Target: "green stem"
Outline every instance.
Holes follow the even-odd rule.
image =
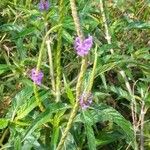
[[[74,22],[77,34],[81,39],[84,39],[84,37],[81,27],[79,19],[77,12],[77,8],[75,2],[75,0],[70,0],[71,9]]]
[[[62,33],[63,29],[64,28],[60,27],[58,32],[57,43],[56,58],[56,92],[55,90],[56,94],[56,102],[59,102],[60,100],[61,92],[60,88],[61,90],[61,56],[62,40]],[[62,24],[64,19],[64,0],[60,0],[59,5],[59,17],[60,15],[59,19],[59,23]]]
[[[42,104],[39,96],[37,87],[35,83],[34,82],[33,90],[34,88],[34,93],[37,104],[39,107],[40,111],[42,111],[43,113],[44,109],[44,106]]]
[[[51,45],[50,47],[51,41],[49,40],[46,41],[48,54],[49,59],[50,73],[51,81],[53,93],[55,93],[55,84],[54,71],[53,63],[52,56]]]
[[[82,83],[85,72],[87,68],[87,57],[84,57],[82,60],[81,64],[81,68],[79,74],[76,87],[76,100],[77,102],[79,98],[81,93]]]
[[[43,39],[40,49],[38,60],[36,70],[38,72],[40,68],[42,61],[42,57],[43,55],[45,42],[48,36],[52,31],[58,29],[56,28],[60,27],[60,25],[56,25],[58,26],[55,26],[49,30],[48,31]],[[37,85],[34,83],[34,92],[37,103],[37,104],[42,112],[43,110],[44,112],[44,107],[42,105],[41,101],[39,97]]]
[[[7,130],[6,128],[0,140],[0,146],[3,146],[3,142],[8,133],[9,129],[8,131],[8,127]]]
[[[126,75],[124,71],[125,70],[123,70],[119,68],[119,72],[122,76],[124,78],[125,84],[129,94],[131,97],[131,108],[132,114],[133,126],[135,138],[134,142],[135,148],[135,150],[139,149],[138,148],[138,146],[136,142],[136,125],[137,121],[136,112],[137,107],[136,109],[136,101],[135,101],[133,93],[130,85]],[[102,16],[103,22],[105,29],[106,39],[108,44],[112,44],[111,37],[111,35],[110,35],[108,26],[106,17],[104,9],[104,4],[103,0],[98,1],[100,2],[100,9]],[[114,50],[112,49],[110,49],[111,54],[114,54]]]
[[[67,127],[66,127],[64,132],[58,145],[56,150],[61,150],[63,147],[65,140],[72,125],[74,119],[77,113],[79,106],[78,102],[76,100],[76,102],[72,110],[71,114],[69,118],[69,121],[67,123]]]
[[[50,150],[50,145],[51,135],[51,131],[50,127],[45,127],[45,144],[48,150],[49,148]]]
[[[100,0],[100,8],[102,16],[103,23],[105,28],[105,37],[107,41],[108,44],[112,44],[111,39],[111,37],[109,33],[109,30],[106,17],[105,13],[104,8],[103,0]],[[110,51],[113,55],[114,51],[113,48],[112,50],[111,48]]]
[[[60,141],[56,150],[61,150],[63,147],[63,145],[70,129],[72,125],[74,119],[78,111],[79,105],[79,103],[78,103],[81,90],[81,88],[83,77],[87,67],[87,62],[86,64],[87,58],[88,57],[84,57],[82,60],[81,70],[80,71],[76,87],[76,102],[74,106],[70,115],[69,120],[67,124],[67,127],[66,127],[64,132],[62,136]]]
[[[97,60],[98,55],[97,54],[97,46],[96,44],[95,53],[94,62],[92,72],[90,76],[88,87],[86,93],[89,93],[91,91],[93,84],[95,74],[96,70]],[[86,99],[85,98],[85,100],[86,100]]]
[[[56,150],[61,150],[63,147],[65,140],[72,125],[74,119],[78,111],[79,107],[79,102],[78,104],[80,93],[81,95],[81,90],[83,77],[87,68],[87,57],[83,57],[82,59],[80,72],[78,78],[76,88],[76,102],[72,110],[70,115],[69,120],[67,123],[67,125],[63,134],[58,145]],[[76,5],[75,4],[75,0],[70,0],[70,2],[72,13],[73,18],[74,22],[78,37],[79,37],[83,40],[84,38],[80,25],[79,19],[77,13]]]

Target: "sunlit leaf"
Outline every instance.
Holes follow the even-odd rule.
[[[7,127],[9,120],[4,118],[0,118],[0,129],[3,129]]]

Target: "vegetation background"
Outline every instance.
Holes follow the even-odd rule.
[[[80,21],[81,27],[85,37],[89,35],[93,36],[93,45],[87,57],[88,61],[86,62],[87,68],[85,68],[83,79],[79,83],[78,78],[82,72],[80,68],[83,64],[84,59],[77,55],[74,49],[74,39],[79,35],[76,31],[75,24],[72,14],[72,9],[70,4],[74,0],[50,0],[50,9],[43,11],[39,10],[38,6],[39,0],[1,0],[0,3],[0,145],[3,150],[9,149],[16,150],[53,150],[57,149],[76,150],[141,150],[150,150],[150,114],[149,110],[150,104],[150,0],[80,0],[76,1],[77,13]],[[91,106],[85,110],[81,107],[75,108],[78,102],[76,96],[86,90],[93,94],[93,102]],[[30,78],[30,70],[36,67],[44,72],[44,77],[41,86],[35,85]],[[75,87],[81,83],[79,92],[78,94]],[[72,119],[70,116],[74,110],[76,110]]]

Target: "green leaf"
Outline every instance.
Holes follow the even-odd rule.
[[[31,97],[30,99],[26,100],[26,102],[21,106],[17,112],[16,120],[21,119],[28,115],[37,105],[36,99],[35,96]],[[45,93],[45,91],[43,91],[39,93],[39,97],[41,101],[41,102],[45,100],[48,96],[48,92]]]
[[[132,53],[134,59],[141,59],[150,60],[149,53],[149,47],[145,48],[142,48],[134,52],[133,51],[133,55]]]
[[[120,113],[111,107],[103,104],[98,104],[100,105],[95,106],[93,110],[88,110],[88,118],[87,116],[88,122],[89,122],[93,125],[98,122],[110,121],[114,123],[119,126],[121,130],[122,128],[123,133],[125,136],[125,138],[127,142],[128,143],[132,142],[132,146],[134,147],[134,143],[133,145],[135,139],[133,129],[131,123],[124,118]],[[84,123],[84,118],[80,115],[78,115],[76,119],[78,120],[76,121],[83,121]]]
[[[63,35],[67,42],[69,42],[71,45],[73,43],[73,39],[71,35],[65,30],[63,30]]]
[[[38,141],[38,139],[40,135],[41,134],[36,134],[38,135],[34,135],[28,136],[28,139],[23,142],[21,149],[18,150],[33,150],[31,149],[40,150],[38,149],[42,150],[45,150],[43,144],[39,142],[41,141]]]
[[[111,86],[109,87],[112,92],[116,93],[119,97],[120,98],[124,98],[128,100],[132,99],[131,98],[127,91],[126,91],[119,87]]]
[[[99,146],[103,146],[113,142],[119,140],[123,138],[123,135],[116,131],[112,132],[109,132],[103,131],[101,132],[100,132],[96,140],[96,145]]]
[[[53,150],[55,150],[58,143],[59,137],[59,126],[61,119],[61,118],[64,114],[66,110],[60,110],[59,113],[58,111],[54,117],[53,121],[50,122],[53,124],[53,129],[51,137],[51,141],[50,145],[51,145],[50,149]]]
[[[128,27],[125,29],[150,29],[150,23],[137,21],[138,22],[133,22],[129,23]]]
[[[0,26],[0,30],[5,32],[6,31],[21,31],[21,27],[17,25],[13,24],[9,23],[11,24],[7,23],[9,24],[4,24]]]
[[[27,51],[23,43],[23,38],[18,38],[20,39],[15,40],[17,48],[18,55],[19,59],[20,57],[22,61],[25,57],[26,59],[26,53]]]
[[[58,126],[53,128],[53,132],[51,136],[52,137],[51,140],[51,150],[55,150],[56,148],[59,136],[59,127]]]
[[[63,76],[64,84],[66,93],[68,98],[69,98],[71,104],[73,105],[75,100],[75,98],[71,89],[69,85],[69,83],[68,85],[65,77],[63,74]]]
[[[15,138],[14,143],[14,150],[20,150],[21,148],[21,141],[20,137],[16,137],[18,138]]]
[[[43,112],[35,119],[31,125],[27,130],[23,138],[24,141],[35,129],[36,129],[43,124],[49,122],[52,114],[57,112],[58,111],[63,110],[69,108],[69,107],[64,104],[58,103],[53,103],[49,105],[47,109]]]
[[[29,27],[31,28],[26,28],[19,32],[15,38],[21,38],[31,34],[35,32],[36,30],[36,28],[34,27]]]
[[[87,111],[83,111],[84,123],[84,124],[86,131],[87,138],[88,140],[88,144],[89,150],[96,150],[96,145],[95,141],[96,141],[94,133],[92,126],[92,123],[90,123],[88,118],[87,115],[88,115]]]
[[[10,70],[9,66],[5,64],[0,64],[0,75],[9,70]]]
[[[74,135],[69,132],[65,141],[64,144],[63,150],[76,150],[79,148],[76,146],[76,142],[74,138]]]
[[[12,101],[12,105],[10,109],[9,110],[8,115],[7,113],[7,118],[11,118],[13,120],[17,112],[21,106],[25,104],[27,100],[29,100],[33,93],[33,88],[29,86],[28,86],[23,89],[23,90],[16,94],[16,95]]]
[[[0,118],[0,129],[3,129],[7,127],[8,125],[9,120],[4,118]]]
[[[111,62],[113,63],[103,64],[105,65],[98,64],[96,71],[97,71],[97,76],[102,74],[114,68],[115,66],[116,68],[117,63],[115,62]]]

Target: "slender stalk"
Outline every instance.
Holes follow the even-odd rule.
[[[120,73],[122,76],[125,82],[125,84],[129,94],[130,94],[131,100],[131,110],[133,123],[133,127],[135,136],[136,138],[136,133],[137,129],[136,124],[137,124],[136,109],[136,105],[135,100],[133,95],[134,95],[132,91],[131,87],[125,73],[122,69],[120,72]]]
[[[76,86],[76,100],[78,103],[79,96],[80,98],[82,84],[83,79],[85,72],[87,68],[87,57],[85,56],[82,60],[81,68],[79,74]]]
[[[36,101],[38,106],[41,112],[42,111],[43,112],[44,111],[44,107],[41,102],[38,92],[38,89],[35,83],[34,82],[33,88]]]
[[[81,27],[79,19],[77,12],[77,8],[75,2],[75,0],[70,0],[70,4],[72,13],[72,16],[74,21],[75,27],[78,37],[80,37],[83,41],[84,37]],[[86,56],[82,58],[81,67],[77,82],[76,89],[76,100],[77,102],[80,95],[82,83],[83,77],[87,67],[87,58]]]
[[[48,53],[49,60],[50,72],[51,81],[52,87],[53,92],[55,92],[55,83],[54,74],[54,70],[52,57],[51,45],[50,47],[51,41],[49,40],[46,41]]]
[[[98,55],[97,54],[97,44],[95,50],[95,55],[93,67],[92,72],[89,79],[89,83],[86,93],[89,93],[91,91],[93,84],[95,74],[96,70],[97,60]]]
[[[15,6],[17,4],[17,0],[15,0],[13,2]]]
[[[63,134],[61,138],[57,148],[56,150],[61,150],[63,147],[63,145],[70,129],[72,125],[74,119],[77,113],[79,107],[79,103],[78,103],[81,90],[81,85],[83,78],[86,68],[86,63],[87,59],[86,61],[87,58],[85,58],[85,60],[84,58],[82,62],[83,64],[82,63],[81,68],[78,79],[76,87],[77,92],[76,90],[76,102],[74,106],[70,115],[69,120],[67,123],[67,125]]]
[[[44,46],[46,38],[44,37],[43,39],[39,53],[39,55],[36,69],[37,73],[39,70],[41,65],[43,53],[44,51]],[[39,97],[37,85],[34,83],[34,92],[36,100],[37,103],[41,111],[44,111],[44,106],[43,106]]]
[[[30,8],[31,4],[31,0],[26,0],[25,6]]]
[[[50,127],[46,127],[45,125],[45,144],[48,150],[49,148],[50,150],[50,145],[51,135],[51,131]]]
[[[140,150],[144,150],[144,124],[145,110],[144,111],[145,104],[143,100],[142,102],[141,111],[140,115],[141,113],[141,122],[140,135]]]
[[[55,90],[56,94],[56,102],[60,101],[61,92],[60,88],[61,90],[61,56],[62,40],[62,33],[63,29],[64,28],[60,27],[58,32],[57,43],[56,58],[56,92]],[[60,15],[59,19],[59,23],[63,23],[64,15],[64,0],[60,0],[59,5],[59,17]]]
[[[136,125],[137,120],[136,117],[137,119],[136,114],[136,104],[133,94],[131,87],[124,71],[125,70],[120,70],[119,73],[121,74],[125,81],[126,87],[131,97],[131,108],[132,114],[133,126],[134,130],[135,138],[136,140]],[[103,0],[100,0],[99,2],[100,6],[100,10],[102,15],[102,18],[105,29],[105,36],[107,37],[105,37],[107,41],[108,44],[112,44],[111,39],[111,35],[110,35],[108,26],[106,17],[104,9],[104,5]],[[136,150],[138,149],[137,146],[136,141],[135,139],[135,144],[134,142],[135,148]],[[111,54],[114,54],[114,50],[112,49],[110,49]]]
[[[48,31],[43,39],[40,49],[38,60],[36,68],[37,73],[38,72],[40,68],[42,61],[42,57],[43,55],[45,42],[48,36],[52,31],[58,29],[56,28],[60,27],[60,25],[58,25],[54,27],[49,30]],[[44,107],[42,105],[41,101],[39,97],[37,85],[34,83],[34,92],[37,103],[37,104],[42,112],[43,110],[44,112]]]
[[[83,34],[80,23],[77,11],[77,6],[76,8],[75,0],[70,0],[71,9],[74,22],[77,34],[81,39],[84,39],[84,35]]]
[[[105,14],[104,7],[103,0],[98,1],[100,2],[100,8],[102,16],[103,24],[104,22],[105,32],[105,37],[108,43],[108,44],[112,44],[111,39],[111,37],[109,33],[109,29],[107,23],[106,15]],[[114,53],[114,50],[112,49],[109,50],[111,51],[109,52]]]
[[[149,86],[146,91],[145,90],[145,94],[142,88],[141,93],[141,97],[142,97],[141,101],[142,101],[141,105],[141,109],[139,118],[138,122],[138,126],[140,126],[140,150],[144,150],[144,121],[145,115],[148,109],[148,107],[146,107],[145,102],[146,98],[147,99],[149,91]]]
[[[78,78],[76,88],[76,102],[72,110],[70,115],[69,120],[67,123],[67,125],[63,134],[58,145],[56,150],[61,150],[63,147],[65,140],[72,125],[74,119],[77,113],[79,106],[79,102],[78,104],[80,93],[81,93],[81,89],[83,77],[87,67],[87,57],[83,57],[85,58],[82,58],[81,67]],[[76,3],[75,5],[75,0],[70,0],[71,9],[72,13],[72,15],[74,22],[78,37],[80,37],[83,41],[84,37],[81,29],[80,23],[77,12]]]
[[[69,121],[67,123],[67,127],[66,127],[64,132],[57,147],[56,150],[60,150],[63,149],[63,146],[69,131],[72,125],[74,119],[78,110],[79,106],[77,102],[76,102],[72,110],[71,114],[69,118]]]
[[[3,142],[9,131],[8,129],[8,128],[4,130],[6,131],[4,131],[2,136],[0,140],[0,146],[3,146]]]

